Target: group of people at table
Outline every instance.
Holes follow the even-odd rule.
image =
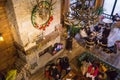
[[[48,80],[65,80],[70,79],[71,80],[77,75],[79,75],[79,73],[75,72],[77,73],[72,72],[75,74],[73,77],[72,76],[74,74],[69,74],[72,70],[69,62],[69,58],[67,56],[63,56],[65,57],[58,58],[56,62],[57,63],[51,63],[45,66],[45,75],[47,79],[48,77]],[[93,62],[91,63],[88,59],[84,59],[81,63],[82,63],[82,66],[80,67],[82,75],[83,77],[84,75],[87,79],[87,77],[92,79],[93,80],[100,80],[105,77],[106,79],[106,75],[103,74],[103,72],[102,73],[98,71],[100,70],[99,66],[100,66],[97,62]],[[64,77],[68,75],[71,76],[72,78],[67,78],[68,77],[64,78]],[[107,69],[106,70],[104,66],[104,71],[103,69],[104,73]],[[64,76],[63,74],[63,69],[65,72]],[[74,80],[79,80],[80,78],[77,79],[77,78]],[[81,78],[82,80],[82,77]]]
[[[58,58],[56,62],[57,63],[51,63],[45,66],[45,75],[47,79],[48,77],[48,80],[68,80],[66,79],[71,80],[79,80],[84,78],[86,80],[108,80],[106,79],[110,78],[110,80],[115,80],[116,76],[117,76],[117,72],[113,70],[109,70],[109,68],[108,68],[104,65],[103,64],[96,60],[92,60],[88,57],[84,58],[81,62],[81,66],[78,66],[81,68],[78,68],[78,72],[74,71],[74,69],[71,69],[71,67],[69,62],[69,58],[67,56],[63,56],[65,57]],[[65,71],[64,75],[63,72],[63,71]]]
[[[118,75],[116,71],[114,70],[110,70],[107,66],[106,68],[105,64],[101,63],[100,62],[96,60],[92,61],[88,60],[90,59],[86,57],[87,58],[85,58],[81,61],[82,65],[81,64],[80,69],[82,73],[82,75],[84,75],[86,77],[90,78],[90,80],[115,80],[116,76]]]
[[[120,40],[120,28],[119,27],[115,27],[111,26],[115,24],[111,21],[112,20],[107,19],[104,19],[104,21],[108,20],[112,22],[106,22],[98,23],[97,25],[93,26],[94,25],[89,25],[85,27],[80,29],[80,37],[85,40],[87,47],[91,48],[89,47],[93,46],[92,47],[95,45],[99,46],[97,47],[102,47],[103,49],[104,50],[110,53],[114,52],[115,53],[116,53],[115,42],[119,40]]]
[[[47,65],[46,64],[45,71],[45,76],[50,80],[61,80],[61,76],[63,76],[62,73],[64,70],[66,75],[67,74],[70,72],[71,68],[69,62],[69,58],[67,56],[63,56],[65,57],[58,58],[56,62],[57,63],[51,63]]]

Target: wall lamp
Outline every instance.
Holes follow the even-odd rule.
[[[0,35],[0,41],[4,41],[2,34],[1,32]]]

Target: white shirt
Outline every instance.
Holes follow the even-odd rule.
[[[84,29],[82,30],[80,30],[80,34],[82,38],[87,37],[88,36]]]
[[[112,28],[112,29],[108,37],[108,45],[107,46],[109,47],[114,46],[115,42],[115,41],[120,40],[120,29],[118,28]]]

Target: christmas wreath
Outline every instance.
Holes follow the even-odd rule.
[[[44,1],[39,2],[37,5],[35,5],[33,9],[31,18],[33,26],[38,29],[43,30],[47,29],[46,28],[47,26],[48,28],[50,24],[53,20],[53,16],[52,11],[53,8],[51,7],[53,6],[52,2]]]

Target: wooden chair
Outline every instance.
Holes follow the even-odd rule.
[[[92,40],[86,40],[86,42],[85,47],[91,50],[95,45],[95,42]]]
[[[111,53],[107,46],[107,44],[99,43],[98,45],[100,50],[101,50],[106,53],[109,54]]]
[[[98,43],[99,48],[106,48],[107,46],[107,44],[104,44],[100,42],[99,45]]]

